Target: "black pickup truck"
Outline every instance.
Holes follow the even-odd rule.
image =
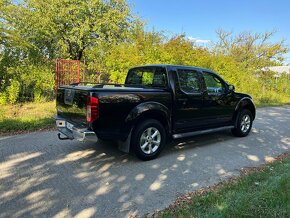
[[[60,87],[57,91],[57,115],[55,116],[57,128],[64,136],[58,134],[59,139],[77,139],[81,141],[113,140],[119,142],[119,149],[125,152],[133,151],[141,160],[149,160],[157,157],[160,153],[168,139],[177,139],[215,131],[231,129],[233,134],[240,137],[249,135],[256,112],[252,99],[249,95],[235,92],[234,86],[229,84],[216,73],[208,69],[185,66],[165,65],[147,65],[132,68],[129,71],[124,85],[110,84],[78,83]]]

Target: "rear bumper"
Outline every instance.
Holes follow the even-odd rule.
[[[78,128],[74,126],[71,126],[69,130],[69,128],[67,128],[67,122],[64,118],[57,116],[55,116],[54,119],[56,120],[56,124],[57,130],[61,133],[67,137],[65,138],[61,138],[59,135],[59,139],[68,139],[72,140],[75,139],[79,141],[88,141],[97,142],[98,140],[98,138],[94,131],[89,130],[85,128]]]

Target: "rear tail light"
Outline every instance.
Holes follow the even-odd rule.
[[[98,98],[90,96],[89,96],[87,100],[87,122],[91,123],[99,117],[99,102]]]

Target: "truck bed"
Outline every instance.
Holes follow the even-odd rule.
[[[106,134],[113,131],[117,135],[122,134],[122,125],[134,108],[142,102],[154,101],[161,102],[171,108],[171,93],[163,89],[147,87],[136,87],[124,85],[100,84],[79,84],[77,85],[74,84],[70,85],[62,86],[58,89],[57,98],[57,115],[63,118],[74,125],[80,128],[87,128],[92,129],[105,137],[111,137],[106,135]],[[99,118],[93,123],[88,123],[86,119],[87,115],[87,101],[89,95],[97,98],[99,102]]]

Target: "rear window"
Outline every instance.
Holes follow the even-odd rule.
[[[166,71],[165,68],[161,67],[140,67],[142,68],[137,68],[131,69],[128,73],[126,81],[126,84],[133,85],[137,85],[153,87],[166,87],[167,83]]]

